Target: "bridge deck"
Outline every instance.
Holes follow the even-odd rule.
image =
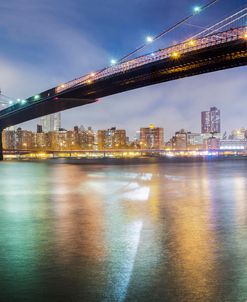
[[[246,28],[233,29],[224,33],[216,34],[205,38],[195,42],[195,46],[188,48],[180,44],[168,49],[158,51],[159,55],[156,59],[150,61],[150,57],[144,64],[144,56],[137,58],[140,60],[130,67],[124,68],[128,62],[121,64],[117,67],[107,71],[102,71],[103,75],[97,74],[93,79],[88,82],[84,80],[76,84],[71,82],[51,89],[41,93],[37,100],[36,96],[28,98],[24,104],[18,103],[6,109],[0,111],[0,128],[4,128],[42,116],[75,107],[84,105],[95,102],[99,98],[121,92],[137,88],[186,77],[228,68],[243,66],[247,64],[247,40],[245,36]]]

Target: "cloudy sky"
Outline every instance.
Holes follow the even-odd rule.
[[[190,14],[195,5],[202,5],[208,2],[204,0],[89,0],[9,0],[0,2],[0,87],[3,93],[14,98],[25,98],[69,80],[108,65],[112,58],[120,58],[143,43],[147,35],[155,35],[182,18]],[[62,126],[69,129],[76,125],[93,126],[94,129],[107,128],[114,126],[127,129],[129,135],[133,136],[140,126],[146,126],[152,123],[165,128],[166,140],[177,130],[184,128],[191,131],[200,131],[200,112],[212,106],[220,107],[222,114],[222,128],[228,132],[232,129],[243,126],[247,127],[246,110],[246,97],[247,66],[234,69],[207,74],[152,86],[123,93],[101,99],[99,103],[68,110],[62,113]],[[200,26],[209,26],[247,5],[247,0],[220,0],[216,4],[202,14],[198,15],[190,22],[152,46],[157,49],[189,37],[192,32],[197,33]],[[21,124],[25,129],[34,129],[37,120]]]

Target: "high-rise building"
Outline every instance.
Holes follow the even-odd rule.
[[[220,110],[215,107],[211,107],[210,110],[211,111],[205,111],[201,112],[201,132],[204,133],[212,133],[210,132],[216,133],[220,133],[221,129]]]
[[[15,130],[9,130],[9,128],[3,131],[3,148],[8,150],[12,150],[16,149],[16,134]]]
[[[210,133],[211,131],[210,114],[210,112],[208,111],[205,111],[201,112],[201,133]]]
[[[20,128],[18,128],[16,132],[16,149],[18,150],[22,150],[31,149],[32,147],[32,132],[27,130],[23,130]]]
[[[97,134],[98,148],[99,150],[106,149],[121,149],[126,147],[126,131],[122,129],[116,129],[116,127],[113,127],[107,130],[98,130]]]
[[[149,127],[145,128],[140,128],[140,145],[142,149],[160,149],[164,147],[164,129],[159,127],[155,127],[152,123]]]
[[[172,139],[172,146],[173,150],[186,150],[187,148],[188,138],[188,134],[184,129],[180,129],[182,130],[176,132],[174,137]]]
[[[59,112],[57,113],[41,117],[40,119],[40,123],[44,132],[55,131],[59,131],[59,130],[61,127],[61,112]]]

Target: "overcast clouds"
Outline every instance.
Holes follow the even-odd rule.
[[[0,57],[0,87],[6,95],[25,98],[33,94],[107,65],[111,57],[120,57],[140,44],[147,34],[154,34],[188,14],[189,10],[195,5],[195,1],[129,0],[125,1],[115,0],[94,0],[90,1],[82,0],[61,1],[35,0],[10,0],[4,3],[0,3],[0,36],[1,40]],[[132,91],[101,99],[99,103],[81,107],[63,112],[63,127],[72,128],[75,124],[87,126],[91,124],[95,129],[115,126],[127,129],[128,133],[132,136],[139,127],[154,123],[165,128],[166,140],[176,130],[183,128],[193,131],[200,131],[200,111],[205,110],[214,105],[220,108],[222,112],[223,129],[228,131],[236,127],[247,126],[246,113],[246,89],[247,71],[245,67],[208,74],[156,85]],[[199,19],[193,20],[198,24],[207,25],[226,16],[247,3],[242,0],[230,1],[222,0]],[[168,39],[159,43],[165,43],[181,39],[177,32]],[[26,128],[32,127],[38,122],[34,121],[21,125]],[[181,29],[181,35],[188,35],[191,27]]]

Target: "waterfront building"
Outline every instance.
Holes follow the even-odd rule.
[[[36,133],[32,133],[32,149],[45,150],[47,146],[48,142],[47,143],[48,136],[47,138],[47,133],[42,132],[38,132]]]
[[[18,128],[15,134],[16,134],[15,138],[16,144],[16,149],[19,150],[23,150],[32,149],[32,132],[27,130],[23,130],[20,128]]]
[[[174,137],[172,139],[172,146],[173,150],[186,150],[187,148],[187,137],[188,133],[183,129],[180,129],[182,130],[176,132]]]
[[[242,140],[247,139],[247,131],[246,129],[242,127],[243,128],[235,129],[232,131],[230,137],[229,135],[229,139],[234,140]]]
[[[67,150],[67,144],[68,146],[67,137],[67,131],[65,130],[62,130],[58,131],[51,131],[47,133],[48,139],[48,143],[47,145],[48,149],[53,150]]]
[[[162,149],[164,146],[164,129],[159,127],[155,127],[152,123],[149,127],[144,128],[140,128],[140,145],[141,149]]]
[[[112,127],[112,128],[105,130],[98,130],[97,133],[98,150],[111,149],[121,149],[126,148],[126,130],[120,129],[116,129],[116,127]]]
[[[242,140],[236,139],[230,139],[226,140],[221,140],[220,143],[220,149],[223,150],[247,150],[247,141],[246,139]]]
[[[188,132],[187,135],[187,149],[192,150],[198,150],[203,148],[203,136],[199,133],[194,133]]]
[[[206,140],[204,140],[204,149],[209,150],[216,150],[220,149],[220,139],[216,137],[210,137]]]
[[[209,111],[205,111],[201,112],[201,133],[220,133],[221,131],[221,127],[220,110],[215,107],[211,107]]]
[[[3,143],[3,148],[9,150],[15,150],[16,148],[16,132],[15,130],[11,130],[7,129],[3,131],[3,139],[2,137]]]

